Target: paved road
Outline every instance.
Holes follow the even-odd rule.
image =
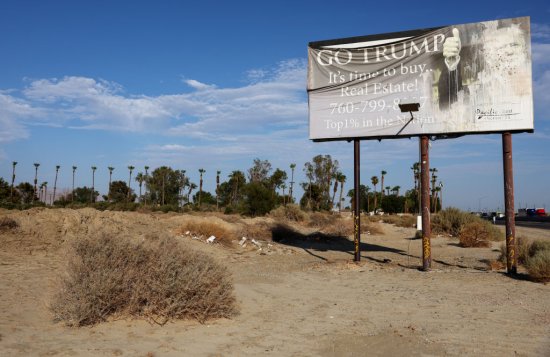
[[[515,225],[516,223],[516,226],[527,227],[534,228],[550,230],[550,222],[546,222],[526,221],[520,221],[516,220]],[[498,225],[505,225],[505,221],[503,220],[497,220],[496,223]]]

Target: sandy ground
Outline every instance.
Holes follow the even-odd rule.
[[[432,239],[434,263],[432,272],[422,272],[417,269],[420,264],[420,240],[411,240],[415,230],[382,224],[383,235],[363,235],[362,260],[360,264],[351,263],[353,245],[349,242],[311,241],[289,244],[263,242],[261,252],[253,244],[245,248],[206,244],[175,233],[182,222],[195,217],[172,214],[151,214],[60,209],[56,210],[35,209],[21,212],[0,211],[0,216],[11,216],[21,224],[18,230],[0,233],[0,355],[5,356],[393,356],[485,355],[490,356],[550,356],[550,286],[504,275],[502,270],[490,270],[487,263],[499,256],[497,242],[490,248],[463,249],[458,246],[456,239],[441,237]],[[188,241],[192,246],[208,253],[232,270],[240,313],[234,319],[210,321],[204,325],[193,321],[179,321],[160,326],[137,320],[118,320],[83,328],[70,328],[54,322],[48,304],[54,291],[56,278],[63,272],[67,242],[80,236],[103,233],[133,236],[137,240],[163,231]],[[549,231],[518,228],[518,234],[539,239],[550,239]]]

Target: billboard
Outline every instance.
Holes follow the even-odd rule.
[[[533,113],[530,26],[529,17],[514,18],[394,33],[315,42],[308,45],[308,87],[310,139],[316,141],[358,138],[392,138],[425,135],[458,135],[476,133],[533,131]],[[419,103],[418,113],[402,113],[398,104]]]

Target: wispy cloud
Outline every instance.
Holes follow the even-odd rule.
[[[543,73],[535,78],[533,85],[534,89],[535,111],[537,116],[536,121],[538,119],[549,120],[550,118],[549,111],[550,113],[550,70],[548,70]]]
[[[2,94],[4,100],[16,103],[19,107],[12,117],[21,117],[24,108],[45,113],[50,122],[61,123],[71,128],[112,130],[134,132],[160,132],[175,136],[206,138],[227,134],[258,133],[275,128],[303,125],[307,117],[307,107],[304,88],[305,88],[305,60],[291,60],[282,62],[273,70],[252,70],[248,72],[246,85],[233,88],[219,88],[215,85],[203,83],[195,79],[184,79],[183,82],[191,88],[191,92],[171,95],[148,96],[126,95],[121,85],[109,81],[83,77],[69,77],[35,80],[22,90],[18,98],[15,93]]]
[[[22,122],[40,117],[41,111],[34,108],[28,103],[26,101],[20,100],[7,94],[0,93],[0,129],[0,143],[3,143],[20,139],[27,138],[29,134]]]
[[[531,31],[532,37],[536,40],[550,40],[550,26],[547,24],[532,23],[531,26]]]

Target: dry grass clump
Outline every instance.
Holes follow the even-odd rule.
[[[409,228],[415,227],[416,223],[416,217],[409,215],[385,215],[383,216],[373,216],[369,217],[369,220],[376,221],[381,221],[385,223],[392,224],[398,227],[402,227]]]
[[[231,230],[227,228],[219,222],[202,220],[201,221],[195,220],[191,220],[186,222],[178,229],[178,233],[184,234],[189,232],[189,234],[194,236],[207,238],[211,236],[216,236],[216,242],[228,246],[231,244],[231,241],[237,239],[236,234]]]
[[[329,235],[336,236],[350,236],[354,234],[354,226],[353,219],[347,219],[339,215],[317,212],[310,214],[310,219],[308,223],[309,227],[317,228],[319,232]],[[372,222],[366,217],[362,216],[360,221],[361,223],[361,233],[367,233],[377,235],[385,234],[384,233],[380,225],[376,222]]]
[[[211,318],[230,317],[236,313],[232,282],[228,271],[204,254],[184,247],[180,242],[168,237],[136,243],[127,238],[104,236],[94,238],[84,238],[74,242],[68,258],[67,274],[60,280],[60,289],[54,297],[51,307],[56,319],[72,326],[92,325],[107,320],[110,316],[123,317],[142,317],[159,325],[175,319],[196,319],[201,322]]]
[[[268,241],[272,240],[272,233],[273,225],[266,222],[254,222],[256,223],[247,224],[247,223],[243,224],[239,232],[239,237],[246,237],[250,239],[254,239],[259,240]]]
[[[517,254],[518,263],[524,265],[531,277],[536,280],[545,281],[550,281],[550,241],[531,241],[523,237],[517,237],[517,244],[518,256]],[[500,248],[501,254],[498,260],[504,263],[506,260],[506,245],[502,244]]]
[[[521,236],[517,237],[516,236],[517,251],[517,255],[518,263],[524,265],[527,260],[529,256],[529,251],[531,246],[531,242],[528,238]],[[502,243],[500,247],[500,255],[498,261],[505,263],[506,261],[506,244]]]
[[[480,218],[467,212],[465,212],[453,207],[449,207],[441,211],[437,214],[432,216],[432,231],[435,233],[445,233],[449,234],[454,237],[458,237],[460,233],[462,228],[466,223],[473,221]]]
[[[528,256],[525,262],[525,266],[528,271],[529,275],[533,278],[537,280],[547,281],[550,280],[550,241],[535,241],[530,244],[529,249]]]
[[[299,222],[303,221],[307,218],[307,214],[301,210],[299,206],[294,204],[289,204],[285,206],[280,206],[272,210],[268,215],[276,219],[281,219]]]
[[[487,241],[500,241],[504,239],[504,235],[493,225],[488,221],[467,212],[462,211],[456,208],[451,207],[441,211],[436,215],[432,216],[432,232],[438,234],[448,234],[454,237],[463,237],[466,245],[468,240],[475,239],[473,240],[479,239]],[[463,231],[475,235],[476,239],[466,237]],[[480,236],[481,233],[484,237]]]
[[[12,230],[14,230],[19,227],[19,223],[15,220],[13,218],[7,217],[0,217],[0,232],[4,232]]]
[[[312,227],[324,227],[335,224],[340,218],[340,217],[341,216],[323,212],[313,212],[309,214],[309,220],[308,218],[307,226]]]
[[[525,265],[531,277],[537,280],[547,281],[550,280],[550,249],[542,249],[537,251],[531,256],[530,256]]]
[[[489,232],[486,225],[482,224],[482,222],[469,222],[464,224],[459,234],[459,242],[462,247],[489,247],[490,243],[487,239],[490,233]]]

